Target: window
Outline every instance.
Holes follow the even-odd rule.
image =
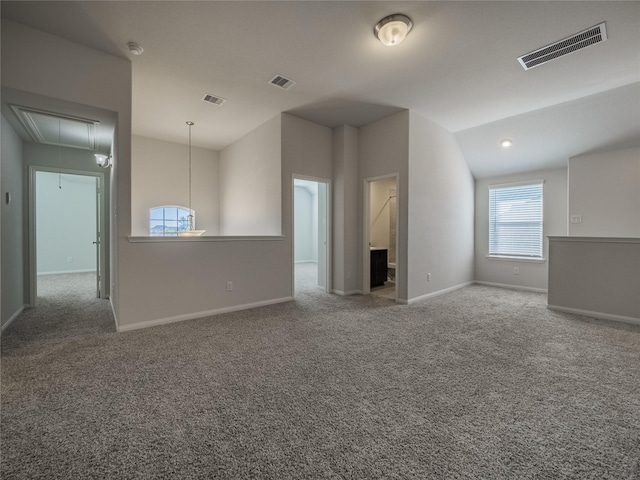
[[[189,209],[184,207],[176,206],[161,206],[149,209],[149,232],[150,236],[177,236],[177,232],[188,230],[189,224]],[[195,221],[195,213],[192,209],[190,214],[194,215],[194,223]]]
[[[514,184],[489,186],[489,256],[513,257],[541,259],[543,252],[543,181],[530,182]]]

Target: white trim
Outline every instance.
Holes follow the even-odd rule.
[[[343,291],[334,289],[330,292],[341,296],[347,296],[359,294],[360,294],[364,293],[360,290]]]
[[[406,300],[402,299],[396,299],[397,303],[406,304],[412,304],[416,302],[439,296],[471,285],[475,282],[471,281],[472,282],[467,282],[454,286],[426,294]]]
[[[395,179],[396,198],[396,280],[401,278],[403,264],[399,261],[405,253],[401,247],[400,234],[403,227],[400,208],[401,206],[401,180],[399,171],[387,174],[373,177],[368,177],[363,179],[363,183],[362,240],[361,249],[362,247],[362,294],[367,295],[371,293],[370,280],[370,221],[371,183],[382,180]],[[407,303],[399,298],[399,286],[395,287],[395,301],[398,303]]]
[[[3,332],[25,309],[26,305],[21,305],[18,309],[2,326],[0,330],[1,331]]]
[[[489,190],[493,189],[510,187],[542,184],[544,185],[545,181],[544,179],[538,179],[534,180],[528,180],[522,181],[497,184],[488,185]]]
[[[316,266],[318,262],[315,260],[300,260],[293,262],[296,264],[316,264]]]
[[[565,307],[547,304],[547,308],[550,310],[574,314],[597,318],[600,319],[609,320],[627,323],[636,324],[640,324],[640,318],[624,316],[618,315],[592,311],[573,308],[569,307]]]
[[[175,316],[140,322],[116,327],[118,332],[123,332],[151,327],[188,320],[202,318],[220,314],[250,309],[294,300],[293,297],[284,297],[280,298],[262,301],[210,310]]]
[[[516,261],[520,262],[539,263],[545,263],[546,259],[543,257],[540,258],[530,257],[506,256],[502,255],[486,255],[487,260],[499,260]]]
[[[286,237],[279,235],[277,236],[187,236],[183,237],[173,236],[128,236],[127,239],[130,243],[152,243],[197,242],[222,242],[245,241],[277,241],[282,240]]]
[[[292,172],[291,177],[291,196],[290,200],[291,204],[291,257],[292,262],[291,269],[291,297],[295,298],[296,293],[295,260],[295,186],[296,180],[308,181],[326,185],[325,214],[325,232],[326,236],[325,241],[325,285],[321,286],[322,290],[327,293],[331,293],[331,287],[333,280],[333,271],[332,258],[333,248],[332,244],[333,234],[333,185],[331,179],[297,174]],[[317,260],[315,263],[319,264]]]
[[[115,327],[116,327],[116,331],[119,331],[118,326],[118,320],[113,302],[113,299],[111,295],[110,295],[108,299],[114,319]]]
[[[550,241],[559,242],[578,242],[601,243],[623,243],[640,244],[640,238],[634,237],[597,237],[575,236],[546,236]]]
[[[496,283],[492,282],[478,281],[474,281],[475,284],[507,289],[524,291],[528,291],[538,293],[544,293],[544,294],[548,293],[547,289],[538,288],[534,287],[530,287],[517,285]]]
[[[82,269],[80,270],[72,270],[60,271],[42,272],[38,272],[37,274],[38,276],[45,275],[68,274],[66,273],[88,273],[92,272],[97,274],[97,270],[95,269]]]

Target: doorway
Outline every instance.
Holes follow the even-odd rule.
[[[31,299],[34,304],[37,296],[54,292],[62,282],[71,282],[74,287],[86,292],[93,292],[95,297],[104,298],[105,287],[102,280],[102,272],[105,261],[103,235],[102,194],[103,174],[83,172],[61,169],[54,170],[41,167],[30,167],[30,230]]]
[[[398,217],[397,188],[397,175],[385,176],[365,180],[365,249],[363,259],[363,272],[363,292],[397,301],[396,279],[397,275],[397,239],[398,235],[397,222]]]
[[[293,225],[294,239],[293,250],[294,280],[293,284],[294,288],[293,296],[304,291],[309,292],[320,289],[325,292],[330,293],[330,254],[329,250],[330,226],[329,181],[310,177],[293,176]]]

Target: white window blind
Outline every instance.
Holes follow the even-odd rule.
[[[535,183],[500,186],[489,186],[489,255],[515,257],[542,258],[543,248],[543,181],[539,181]]]

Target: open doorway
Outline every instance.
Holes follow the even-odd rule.
[[[32,286],[34,292],[33,299],[43,295],[54,295],[65,284],[73,285],[74,289],[100,298],[105,296],[101,273],[105,260],[105,254],[102,244],[103,221],[101,213],[103,175],[99,173],[92,173],[63,170],[56,171],[40,167],[31,167],[31,203],[32,207],[30,218],[32,237],[30,241],[34,272]]]
[[[304,291],[312,291],[320,289],[325,292],[330,292],[330,268],[329,239],[330,231],[329,211],[329,180],[295,176],[293,180],[293,195],[294,265],[294,296]]]
[[[379,177],[365,180],[366,211],[365,218],[365,239],[366,243],[363,278],[366,283],[363,292],[394,300],[397,299],[396,279],[397,269],[397,221],[398,217],[397,196],[397,175],[385,177]]]

